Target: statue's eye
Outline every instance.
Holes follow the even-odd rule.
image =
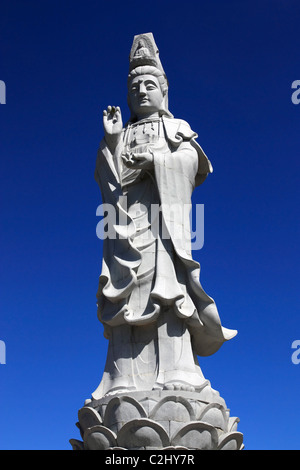
[[[145,84],[147,90],[155,90],[157,88],[156,84],[151,81],[147,82]]]

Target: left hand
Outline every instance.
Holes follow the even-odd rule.
[[[128,168],[141,169],[149,169],[153,168],[153,154],[150,150],[149,152],[142,153],[138,153],[128,152],[127,153],[122,155],[122,159],[124,163]]]

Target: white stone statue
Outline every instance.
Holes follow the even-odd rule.
[[[102,272],[99,279],[98,302],[98,316],[104,327],[104,333],[109,342],[106,365],[101,383],[93,395],[93,399],[99,399],[106,395],[130,391],[175,390],[196,391],[202,387],[205,380],[198,363],[197,355],[206,356],[215,353],[225,341],[236,335],[236,331],[222,327],[215,301],[205,293],[199,281],[200,265],[192,258],[189,213],[192,191],[203,182],[212,169],[210,162],[196,140],[197,135],[184,120],[174,118],[168,109],[168,82],[160,61],[157,48],[152,33],[135,36],[130,55],[130,65],[128,79],[128,103],[131,113],[130,121],[123,127],[120,107],[109,106],[103,113],[104,137],[100,144],[96,166],[95,177],[101,189],[103,202],[112,206],[116,212],[116,223],[113,230],[104,241]]]
[[[205,293],[199,281],[200,265],[192,258],[190,221],[191,195],[196,186],[201,184],[212,170],[211,164],[196,140],[197,135],[185,121],[174,118],[168,109],[168,84],[152,34],[135,35],[131,51],[128,84],[128,102],[131,113],[130,121],[124,127],[119,107],[110,106],[103,112],[104,136],[98,152],[95,176],[101,190],[104,210],[113,214],[103,244],[103,261],[98,293],[98,316],[104,327],[104,333],[109,341],[105,370],[99,386],[78,412],[78,426],[83,441],[70,439],[73,450],[136,450],[199,449],[235,450],[244,448],[243,436],[237,429],[239,419],[231,416],[224,400],[203,376],[196,357],[214,354],[224,342],[235,336],[236,331],[222,327],[214,300]]]

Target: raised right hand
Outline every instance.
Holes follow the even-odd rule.
[[[112,106],[108,106],[107,108],[108,109],[103,111],[103,121],[104,129],[106,136],[110,139],[115,137],[117,138],[121,133],[123,126],[122,118],[120,109],[121,108]]]

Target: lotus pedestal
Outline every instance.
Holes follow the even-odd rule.
[[[175,449],[198,450],[239,450],[243,448],[243,434],[237,431],[239,419],[230,415],[224,400],[217,391],[211,388],[208,381],[201,390],[196,392],[191,392],[179,390],[167,390],[143,392],[120,393],[104,397],[99,400],[88,401],[78,412],[78,425],[83,441],[73,439],[69,440],[74,450],[160,450]]]

